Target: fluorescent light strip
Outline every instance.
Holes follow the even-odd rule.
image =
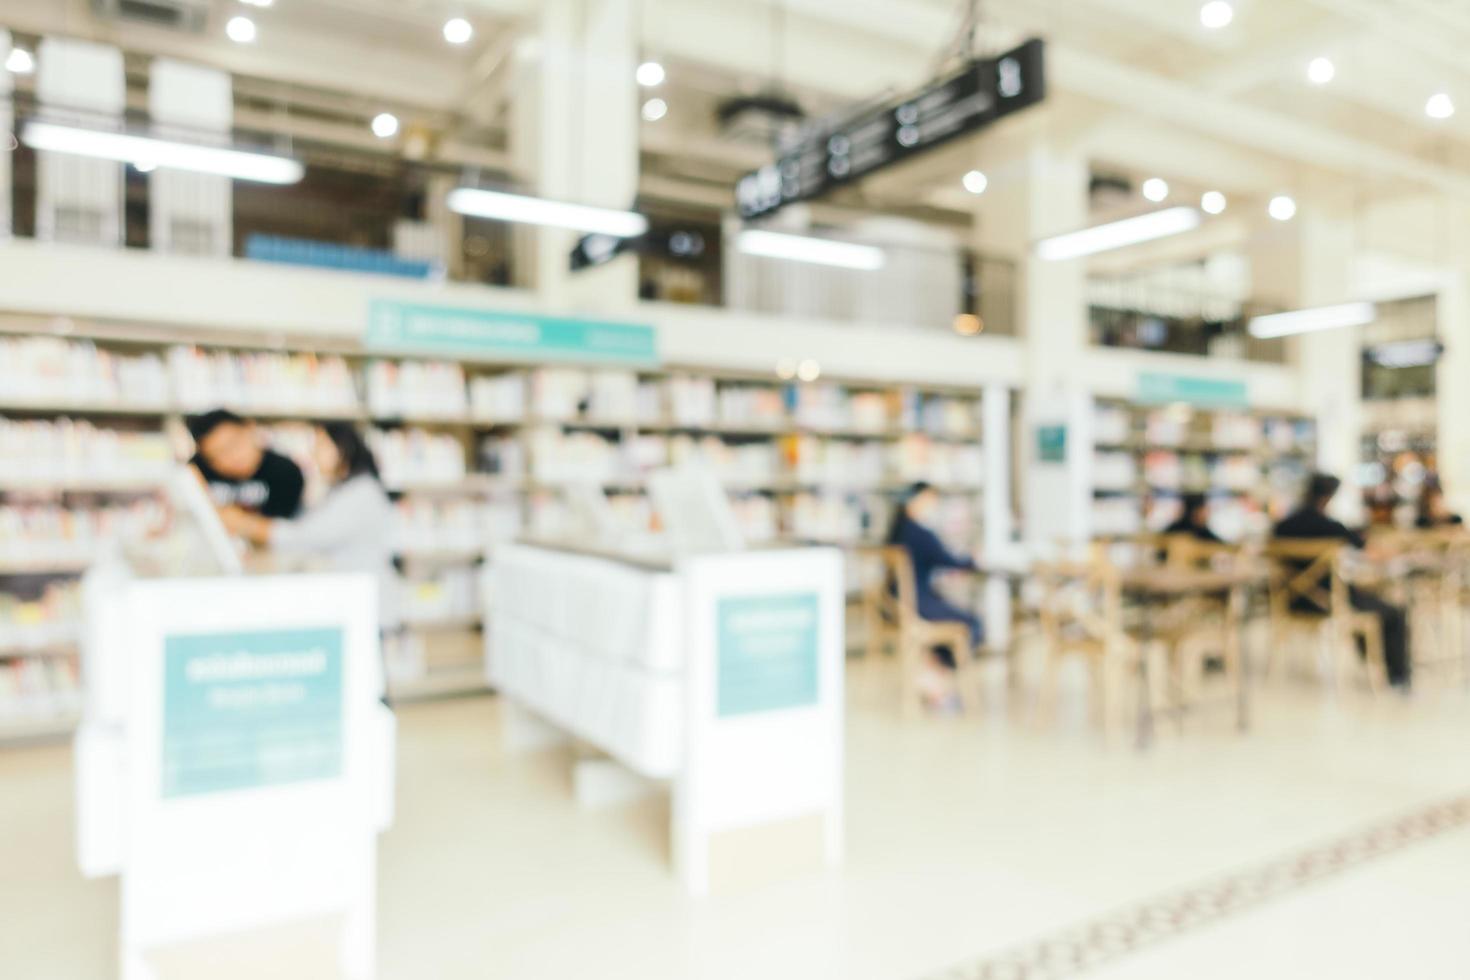
[[[1182,233],[1198,227],[1201,222],[1201,214],[1197,209],[1187,206],[1179,206],[1044,239],[1035,245],[1036,255],[1043,260],[1056,261],[1078,258]]]
[[[1383,343],[1368,349],[1369,357],[1375,363],[1386,368],[1405,368],[1426,366],[1434,364],[1439,360],[1443,352],[1442,344],[1437,339],[1413,339]]]
[[[447,203],[450,209],[461,214],[504,221],[563,228],[624,238],[637,237],[648,229],[648,221],[644,216],[635,212],[568,203],[527,196],[470,188],[461,187],[448,192]]]
[[[28,121],[22,132],[22,140],[33,149],[131,163],[152,164],[161,168],[212,174],[242,180],[274,184],[294,184],[304,176],[304,164],[291,158],[221,147],[208,146],[38,121]]]
[[[885,257],[883,250],[877,247],[818,238],[753,229],[738,232],[736,243],[738,250],[746,254],[867,271],[873,271],[884,267]]]
[[[1342,304],[1304,309],[1254,317],[1249,323],[1248,330],[1252,336],[1263,339],[1271,339],[1311,332],[1347,327],[1365,325],[1373,322],[1376,316],[1376,306],[1370,302],[1353,302]]]

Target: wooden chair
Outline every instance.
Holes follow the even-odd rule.
[[[1265,554],[1274,566],[1270,587],[1271,656],[1267,668],[1271,669],[1286,637],[1293,633],[1309,632],[1319,643],[1335,683],[1340,675],[1340,664],[1345,648],[1355,663],[1359,662],[1355,641],[1360,637],[1367,652],[1361,663],[1370,690],[1378,692],[1387,676],[1382,626],[1377,616],[1352,609],[1348,586],[1342,575],[1341,561],[1345,546],[1337,540],[1277,539],[1267,544]]]
[[[968,626],[964,623],[925,620],[918,614],[916,576],[907,551],[900,547],[885,547],[877,551],[884,574],[869,584],[865,598],[869,655],[875,663],[885,647],[894,649],[900,676],[901,709],[905,717],[917,715],[921,702],[919,682],[926,665],[926,656],[937,648],[949,648],[956,662],[956,688],[965,709],[978,702],[979,694],[973,675],[977,662]]]
[[[1096,717],[1106,730],[1119,694],[1120,671],[1135,665],[1142,652],[1139,644],[1126,631],[1123,620],[1121,581],[1117,568],[1105,559],[1099,549],[1094,549],[1088,561],[1038,564],[1033,572],[1042,589],[1038,613],[1046,660],[1040,701],[1050,710],[1055,705],[1059,664],[1068,656],[1081,656],[1089,663]]]
[[[1223,661],[1226,679],[1240,683],[1243,653],[1240,622],[1245,610],[1234,605],[1243,602],[1237,592],[1225,597],[1194,597],[1176,603],[1155,626],[1154,634],[1163,645],[1167,664],[1167,680],[1176,708],[1181,708],[1193,698],[1204,674],[1206,658],[1217,653]],[[1172,569],[1193,570],[1226,564],[1234,566],[1248,558],[1244,549],[1237,545],[1202,540],[1191,533],[1160,535],[1164,566]]]

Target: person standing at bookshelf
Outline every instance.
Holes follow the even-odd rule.
[[[217,507],[234,507],[267,518],[293,518],[301,508],[305,481],[301,469],[287,457],[264,447],[254,424],[225,409],[217,409],[187,418],[186,425],[195,442],[196,452],[190,461],[205,481]]]

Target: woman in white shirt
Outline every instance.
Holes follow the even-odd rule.
[[[380,581],[380,619],[387,624],[394,619],[388,613],[393,578],[391,534],[393,507],[382,484],[373,455],[359,431],[348,422],[328,422],[317,425],[312,455],[318,472],[329,482],[329,489],[320,501],[296,519],[271,519],[230,506],[219,511],[227,530],[284,557],[304,559],[322,570],[375,573]]]

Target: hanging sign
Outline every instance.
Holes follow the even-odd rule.
[[[650,365],[658,363],[655,327],[651,325],[482,310],[386,300],[372,301],[364,343],[369,349],[405,353],[475,356],[496,359],[535,361],[553,360]]]

